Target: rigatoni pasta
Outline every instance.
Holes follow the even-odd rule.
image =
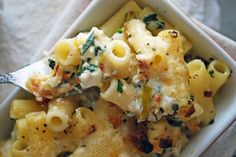
[[[49,103],[49,107],[48,112],[46,118],[46,123],[48,127],[51,131],[59,132],[67,128],[69,124],[70,118],[74,110],[74,108],[73,104],[69,101],[65,99],[57,98],[59,99],[54,100]]]
[[[23,119],[18,119],[16,122],[16,127],[17,131],[16,135],[17,139],[27,144],[28,142],[28,125],[26,119],[27,118],[21,118]]]
[[[76,157],[133,157],[174,156],[179,156],[181,151],[191,140],[192,135],[205,126],[213,123],[215,114],[214,97],[230,76],[230,69],[226,64],[216,59],[206,60],[201,57],[187,59],[186,53],[190,51],[193,45],[183,33],[176,29],[153,9],[148,7],[142,8],[133,1],[129,1],[112,17],[98,28],[94,27],[88,32],[81,32],[74,37],[58,41],[54,47],[52,55],[45,57],[51,72],[46,75],[36,74],[30,77],[26,84],[27,88],[35,95],[36,100],[14,100],[10,109],[10,117],[17,120],[10,140],[4,141],[0,148],[0,154],[15,157],[21,156],[32,157],[59,157],[63,156]]]
[[[205,124],[209,124],[209,122],[213,120],[215,113],[215,108],[213,102],[212,95],[212,91],[210,85],[210,77],[203,62],[201,60],[197,60],[197,59],[188,63],[189,75],[190,79],[189,80],[190,82],[191,92],[193,95],[203,108],[204,112],[200,117],[201,121]]]
[[[41,111],[45,111],[47,110],[47,106],[43,105],[41,105],[35,101],[33,100],[18,99],[14,99],[16,100],[13,100],[12,105],[11,103],[10,116],[11,118],[16,119],[24,118],[26,114],[30,113],[31,112]]]
[[[213,94],[213,95],[217,93],[217,92],[220,88],[227,80],[230,74],[230,70],[227,65],[224,64],[224,63],[217,60],[215,60],[211,62],[208,67],[207,70],[210,76],[210,84]]]
[[[116,32],[118,28],[122,26],[124,22],[125,21],[129,18],[127,17],[137,17],[141,10],[141,9],[134,1],[130,1],[127,3],[114,15],[101,26],[100,29],[104,31],[106,35],[111,36]]]
[[[12,147],[12,151],[11,149],[12,153],[12,156],[17,157],[28,157],[29,155],[28,150],[27,152],[28,145],[24,143],[24,142],[20,140],[16,140],[13,144]]]
[[[73,133],[75,137],[80,138],[85,137],[96,129],[97,122],[96,119],[95,114],[89,109],[84,107],[80,107],[78,108],[77,108],[74,115],[73,116],[73,121],[74,126],[72,130]]]
[[[80,59],[80,54],[79,50],[77,46],[77,40],[73,39],[64,39],[66,40],[62,40],[57,43],[56,44],[54,50],[55,48],[55,51],[54,56],[57,61],[58,59],[58,63],[66,66],[71,65],[79,65],[81,60]]]
[[[110,71],[111,75],[112,75],[117,78],[125,78],[129,76],[130,72],[129,68],[130,66],[130,64],[131,54],[129,46],[124,42],[119,40],[113,40],[107,45],[107,49],[105,53],[105,64],[106,66],[104,70],[109,73]]]
[[[28,140],[29,138],[28,145],[28,150],[29,156],[34,157],[43,157],[41,156],[54,157],[55,155],[54,143],[53,140],[54,140],[53,133],[47,128],[46,123],[46,114],[43,110],[42,112],[35,112],[29,113],[26,117],[27,124],[28,128]]]

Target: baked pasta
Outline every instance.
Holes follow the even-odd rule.
[[[192,46],[191,42],[179,31],[174,28],[149,7],[141,8],[134,2],[130,1],[123,6],[118,12],[99,27],[94,27],[88,32],[81,32],[73,38],[63,39],[56,43],[53,54],[45,59],[51,69],[49,75],[34,75],[29,78],[26,85],[30,92],[35,95],[36,100],[17,99],[12,102],[10,112],[10,118],[17,120],[10,139],[2,142],[0,149],[1,155],[5,157],[135,157],[157,157],[166,155],[179,156],[181,151],[191,138],[193,134],[199,131],[201,127],[214,123],[215,109],[213,97],[230,76],[230,70],[228,66],[219,60],[212,59],[208,60],[197,57],[189,57],[189,51]]]

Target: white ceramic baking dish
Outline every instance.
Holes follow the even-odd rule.
[[[236,81],[236,64],[234,60],[220,47],[208,36],[189,18],[180,10],[175,6],[171,0],[137,0],[136,2],[142,6],[149,6],[154,9],[158,9],[158,13],[168,20],[171,23],[179,30],[182,32],[193,42],[194,45],[193,52],[203,56],[208,57],[212,56],[221,60],[228,64],[233,71],[232,75],[230,78],[218,94],[215,100],[217,111],[214,124],[211,125],[204,128],[197,134],[193,138],[189,144],[185,148],[181,153],[181,157],[196,157],[200,155],[222,132],[236,119],[236,83],[233,82]],[[81,15],[65,33],[62,38],[72,37],[73,36],[80,31],[85,30],[89,30],[93,26],[98,26],[104,22],[108,18],[118,10],[127,0],[94,0]],[[9,117],[9,105],[13,98],[24,98],[30,96],[20,89],[16,89],[0,106],[0,138],[9,137],[13,125],[13,121]]]

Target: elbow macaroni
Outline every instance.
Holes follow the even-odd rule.
[[[213,98],[230,76],[230,70],[228,66],[219,60],[215,60],[206,65],[199,59],[194,59],[187,63],[184,59],[184,55],[192,48],[192,43],[180,32],[176,30],[153,10],[147,7],[141,8],[133,1],[129,1],[113,16],[104,23],[99,29],[94,27],[88,32],[81,32],[75,37],[58,41],[54,47],[54,53],[48,58],[48,63],[51,70],[48,75],[34,75],[27,81],[26,86],[36,97],[37,101],[24,99],[17,99],[12,102],[10,109],[10,117],[16,120],[11,139],[3,142],[0,146],[0,156],[13,157],[58,157],[62,156],[77,157],[145,157],[155,155],[165,156],[167,151],[177,157],[189,141],[191,136],[203,126],[213,123],[215,112]]]

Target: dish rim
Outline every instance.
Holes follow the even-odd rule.
[[[181,18],[186,22],[193,27],[193,29],[199,33],[199,36],[208,42],[213,49],[217,50],[216,54],[220,54],[224,56],[224,60],[226,61],[232,65],[231,67],[235,72],[236,70],[236,63],[223,48],[218,45],[214,39],[213,39],[196,24],[191,18],[187,15],[177,6],[170,1],[172,0],[165,0],[168,5],[177,12],[179,17]],[[88,16],[88,13],[94,9],[98,4],[104,1],[105,0],[93,0],[86,8],[81,14],[65,32],[61,37],[60,39],[63,39],[72,36],[80,23],[85,20],[86,16]],[[5,110],[11,101],[12,100],[16,97],[16,95],[22,92],[22,90],[21,89],[17,87],[17,88],[13,90],[9,96],[0,104],[0,111]],[[206,148],[201,150],[202,151],[198,153],[199,155],[212,145],[214,142],[215,141],[227,130],[235,120],[236,118],[236,116],[234,116],[233,120],[230,120],[230,122],[228,122],[227,126],[223,128],[223,131],[218,134],[217,137],[214,138]],[[39,54],[35,54],[35,56],[37,55]]]

